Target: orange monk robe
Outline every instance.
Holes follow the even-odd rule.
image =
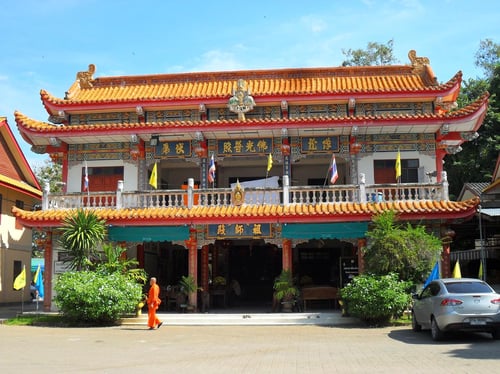
[[[161,322],[156,315],[156,311],[161,303],[161,299],[159,298],[160,288],[155,282],[150,288],[147,301],[148,307],[148,326],[151,328],[158,326]]]

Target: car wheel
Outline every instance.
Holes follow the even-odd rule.
[[[412,330],[415,332],[420,332],[422,330],[422,326],[419,324],[418,324],[414,311],[412,311]]]
[[[497,329],[492,331],[492,335],[493,339],[498,340],[500,340],[500,329]]]
[[[442,331],[440,329],[434,317],[431,320],[431,334],[432,338],[434,341],[438,341],[442,339],[444,335]]]

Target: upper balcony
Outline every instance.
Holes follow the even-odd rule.
[[[359,203],[368,202],[423,201],[421,200],[444,201],[449,200],[446,173],[443,173],[442,183],[364,184],[364,175],[360,177],[361,183],[356,185],[308,186],[290,186],[287,175],[283,177],[283,186],[279,188],[244,188],[243,203],[249,205],[274,204],[278,205],[334,203],[355,202]],[[224,188],[194,189],[194,183],[192,179],[188,181],[188,189],[155,190],[141,191],[123,191],[123,182],[119,182],[116,192],[84,192],[60,194],[50,194],[47,188],[44,192],[42,203],[42,209],[109,208],[123,209],[146,208],[176,207],[194,208],[200,206],[227,206],[234,205],[234,189]]]

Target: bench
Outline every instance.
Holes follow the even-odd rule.
[[[329,286],[309,286],[307,287],[303,287],[301,291],[301,296],[303,303],[303,310],[306,311],[306,306],[308,301],[319,300],[324,300],[333,301],[333,307],[335,308],[339,299],[338,288]]]

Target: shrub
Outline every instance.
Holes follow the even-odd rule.
[[[83,271],[81,272],[69,272],[61,274],[57,279],[55,285],[56,296],[55,299],[56,304],[66,318],[72,322],[95,325],[105,325],[115,323],[123,314],[130,313],[134,313],[138,303],[142,298],[142,286],[125,275],[117,272],[110,274],[105,274],[89,271]]]
[[[394,273],[380,276],[367,274],[354,277],[351,283],[341,290],[341,296],[349,314],[359,318],[370,325],[383,325],[388,323],[392,317],[400,316],[411,302],[411,296],[409,292],[411,282],[399,281],[398,275]]]
[[[368,245],[362,249],[365,263],[365,271],[372,274],[383,275],[394,272],[399,274],[400,279],[420,283],[426,278],[442,251],[441,240],[432,234],[426,232],[426,228],[422,226],[404,225],[397,223],[398,217],[394,211],[388,210],[373,217],[374,227],[366,234],[369,238]]]

